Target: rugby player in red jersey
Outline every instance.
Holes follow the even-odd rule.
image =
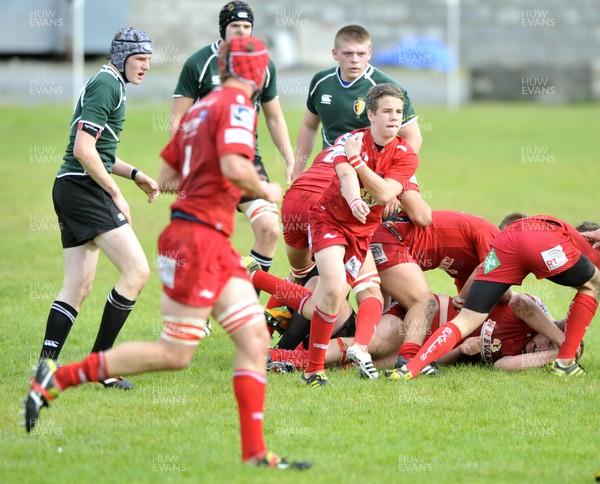
[[[575,359],[576,353],[591,321],[595,315],[600,297],[600,253],[592,247],[592,243],[581,235],[575,228],[563,221],[547,215],[537,215],[520,219],[508,225],[492,242],[491,249],[479,270],[460,313],[450,321],[442,326],[430,337],[412,360],[394,372],[390,377],[407,380],[415,377],[423,367],[452,350],[457,343],[483,322],[494,305],[513,284],[520,285],[526,276],[532,272],[538,279],[546,279],[557,284],[574,288],[577,292],[571,303],[565,325],[565,338],[556,359],[550,366],[551,372],[561,377],[585,376],[585,372]]]
[[[150,371],[182,369],[188,366],[200,341],[211,333],[210,314],[224,328],[236,346],[232,386],[238,403],[243,462],[282,469],[310,467],[308,462],[289,462],[268,451],[263,437],[263,417],[266,385],[265,362],[269,337],[264,316],[248,274],[228,239],[233,231],[235,209],[243,190],[272,202],[280,201],[282,189],[279,185],[261,181],[252,163],[255,145],[256,115],[251,99],[263,84],[269,57],[263,43],[253,37],[235,38],[222,44],[219,57],[222,86],[196,103],[183,118],[181,127],[162,153],[164,161],[159,177],[159,184],[177,189],[179,196],[171,207],[171,222],[159,237],[159,271],[163,285],[161,306],[164,328],[159,341],[127,343],[106,352],[93,353],[83,361],[57,368],[53,360],[43,360],[33,380],[25,406],[27,431],[34,427],[40,410],[65,389],[88,382],[99,381],[116,374],[131,375]]]
[[[354,363],[363,377],[378,378],[367,349],[368,343],[380,319],[382,310],[382,297],[375,265],[369,247],[371,237],[381,220],[385,205],[398,196],[414,175],[418,166],[418,157],[397,133],[401,121],[404,97],[401,89],[391,84],[383,84],[372,87],[366,99],[371,127],[354,131],[339,138],[335,143],[333,159],[336,174],[318,202],[311,210],[309,220],[311,247],[320,275],[314,294],[304,288],[272,278],[260,271],[255,272],[254,281],[256,286],[278,296],[282,291],[292,293],[289,305],[311,319],[309,350],[310,362],[306,372],[302,376],[303,383],[313,387],[327,384],[328,380],[324,372],[324,355],[340,308],[351,286],[355,290],[359,307],[356,320],[357,329],[354,341],[348,351],[348,359]]]
[[[399,363],[405,364],[417,353],[425,339],[437,306],[423,272],[438,268],[443,270],[454,279],[458,294],[452,301],[457,308],[461,307],[477,269],[489,251],[490,243],[499,232],[498,228],[490,222],[480,217],[462,212],[447,210],[433,210],[432,215],[432,223],[426,227],[415,226],[408,217],[401,215],[381,224],[373,236],[371,244],[371,249],[381,278],[382,290],[408,311],[404,320],[405,337],[400,352]],[[428,365],[423,370],[423,374],[436,374],[436,367]],[[509,293],[504,301],[511,299]]]

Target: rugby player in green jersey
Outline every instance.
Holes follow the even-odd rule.
[[[317,73],[312,79],[309,88],[306,111],[297,135],[296,148],[296,158],[293,175],[294,180],[304,171],[314,147],[319,126],[322,125],[323,149],[332,146],[337,138],[347,132],[369,126],[365,101],[367,93],[374,84],[388,83],[399,84],[379,70],[369,64],[372,52],[370,33],[360,25],[349,25],[340,29],[336,34],[332,54],[337,66]],[[415,153],[419,152],[422,143],[422,139],[415,112],[406,91],[402,89],[405,97],[402,123],[398,134],[408,142]]]
[[[251,35],[254,21],[254,13],[252,7],[245,2],[234,0],[224,5],[219,14],[219,30],[221,39],[202,48],[188,58],[183,67],[174,92],[170,121],[172,137],[179,127],[181,119],[194,102],[204,97],[220,84],[217,61],[219,48],[222,41]],[[281,231],[277,206],[260,198],[243,196],[237,208],[249,218],[255,239],[250,256],[259,262],[263,270],[269,271]],[[267,127],[274,142],[286,163],[286,182],[291,183],[294,158],[286,122],[282,111],[277,90],[276,72],[274,62],[269,60],[264,87],[254,95],[255,106],[258,112],[262,107],[264,113]],[[256,169],[265,181],[269,179],[259,152],[257,141],[254,162]]]
[[[150,61],[153,50],[151,40],[145,32],[131,28],[124,28],[117,32],[111,44],[109,63],[103,66],[82,88],[74,110],[67,149],[53,186],[53,201],[61,232],[64,264],[64,278],[62,287],[50,310],[40,357],[57,359],[83,303],[90,293],[94,279],[100,251],[104,252],[120,273],[120,277],[108,296],[92,352],[104,351],[112,347],[146,282],[150,272],[145,254],[131,226],[131,216],[128,204],[111,174],[133,180],[148,196],[148,202],[154,201],[159,193],[158,185],[153,179],[116,156],[116,150],[125,119],[126,83],[139,84],[150,67]],[[135,386],[126,380],[117,377],[104,380],[105,386],[129,389]]]

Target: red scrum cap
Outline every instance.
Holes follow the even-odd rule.
[[[265,46],[260,40],[254,37],[237,37],[221,43],[219,55],[219,71],[221,75],[225,74],[249,84],[253,86],[256,91],[260,90],[263,86],[269,61],[269,55]]]

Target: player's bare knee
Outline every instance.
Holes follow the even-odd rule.
[[[267,216],[262,217],[252,224],[252,228],[254,232],[256,239],[261,241],[264,244],[276,244],[281,234],[281,231],[277,217]]]
[[[127,284],[131,289],[138,292],[139,294],[147,282],[150,276],[150,269],[146,261],[137,265],[123,274]]]
[[[191,361],[192,353],[184,352],[180,351],[175,345],[162,345],[162,353],[163,365],[165,370],[178,370],[183,369],[188,367]]]

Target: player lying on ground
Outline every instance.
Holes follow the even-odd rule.
[[[473,336],[462,340],[453,351],[434,363],[445,365],[461,362],[492,364],[497,368],[508,370],[520,370],[548,365],[556,356],[564,337],[563,333],[564,321],[554,322],[548,314],[545,306],[538,298],[525,294],[515,294],[508,303],[500,303],[496,305],[485,322],[473,332]],[[386,310],[374,334],[370,344],[375,366],[379,368],[387,368],[404,364],[398,350],[406,335],[404,320],[406,312],[400,305],[396,304]],[[270,365],[275,371],[288,372],[303,368],[307,365],[307,351],[303,349],[289,351],[278,349],[269,349]],[[350,338],[337,338],[331,340],[327,350],[326,363],[329,367],[344,365],[346,361],[345,354]],[[436,312],[430,331],[436,331],[439,325],[456,316],[459,311],[450,304],[450,296],[442,295],[434,295],[441,309]]]
[[[423,272],[438,268],[444,271],[454,279],[458,294],[451,301],[457,308],[461,307],[477,269],[489,251],[490,243],[499,231],[497,227],[481,217],[451,210],[433,210],[431,224],[426,227],[418,227],[402,214],[381,224],[373,236],[370,248],[373,253],[381,281],[382,291],[408,311],[404,319],[405,337],[399,352],[406,364],[417,353],[424,341],[437,308],[436,302]],[[510,300],[510,294],[506,294],[505,301]],[[432,366],[426,368],[434,372]]]

